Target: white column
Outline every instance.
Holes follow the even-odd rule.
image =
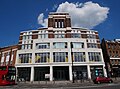
[[[31,70],[30,82],[33,82],[34,80],[34,67],[32,65]]]
[[[72,66],[69,66],[69,78],[71,82],[72,80]]]
[[[50,66],[50,81],[53,81],[53,68],[54,67]]]
[[[91,79],[91,74],[90,67],[91,66],[87,65],[87,69],[88,75],[88,79]]]
[[[36,53],[32,52],[32,61],[31,59],[33,65],[35,62],[35,54]]]
[[[68,62],[71,63],[72,63],[72,58],[71,55],[72,57],[71,50],[71,44],[70,46],[71,42],[68,42]]]
[[[53,63],[53,42],[51,40],[50,45],[50,63]]]
[[[107,77],[107,73],[105,67],[105,65],[103,65],[103,68],[104,76]]]
[[[101,55],[101,61],[104,62],[103,53],[102,54],[102,49],[99,50],[101,51],[99,51]]]

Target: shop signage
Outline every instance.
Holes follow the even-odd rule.
[[[50,74],[45,74],[45,78],[50,78]]]

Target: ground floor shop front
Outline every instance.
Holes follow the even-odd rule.
[[[71,66],[29,66],[31,67],[18,66],[20,67],[16,66],[17,72],[17,78],[21,79],[25,81],[47,81],[45,80],[53,81],[68,80],[72,81],[73,79],[73,75],[75,80],[86,79],[92,79],[96,77],[97,76],[106,76],[106,71],[103,65],[96,66],[92,65],[85,65],[81,66],[75,65],[77,66],[73,66],[69,65]]]

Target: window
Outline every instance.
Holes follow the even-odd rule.
[[[87,37],[87,38],[91,38],[96,39],[96,36],[92,34],[88,34]]]
[[[29,53],[25,54],[19,54],[19,63],[31,63],[32,59],[32,53]]]
[[[22,47],[22,49],[32,49],[32,45],[30,44],[23,44]]]
[[[88,48],[98,48],[97,44],[92,43],[88,43],[90,44],[87,44]]]
[[[53,48],[67,48],[67,42],[54,42],[53,44]]]
[[[115,64],[115,60],[111,60],[113,59],[110,60],[112,65]]]
[[[55,26],[53,27],[58,28],[64,28],[64,19],[55,19]]]
[[[115,57],[119,57],[118,51],[116,51]]]
[[[26,40],[26,35],[24,35],[23,38],[23,40]]]
[[[74,47],[71,48],[84,48],[84,43],[80,42],[72,42],[72,46]]]
[[[23,35],[23,40],[25,40],[32,39],[32,35]]]
[[[65,38],[65,34],[55,34],[55,36],[53,37],[58,38]]]
[[[35,56],[35,63],[39,63],[50,62],[50,53],[46,52],[47,53],[36,53]]]
[[[119,58],[118,63],[120,66],[120,60]]]
[[[0,70],[6,70],[8,68],[5,66],[0,66]]]
[[[111,58],[112,55],[111,51],[109,51],[109,55]]]
[[[88,52],[89,57],[89,61],[96,62],[102,61],[101,60],[101,54],[98,52]]]
[[[2,53],[1,64],[1,66],[4,62],[4,53]]]
[[[71,38],[80,38],[80,33],[71,33]]]
[[[25,45],[22,45],[22,49],[25,49]]]
[[[48,31],[44,30],[43,30],[39,31],[38,39],[39,38],[41,39],[48,38]]]
[[[39,49],[49,49],[50,47],[50,43],[36,43],[36,48]]]
[[[48,38],[48,34],[40,34],[38,36],[40,37],[37,37],[41,39]]]
[[[54,62],[68,62],[68,53],[66,52],[54,52],[53,55]]]
[[[85,62],[85,52],[74,52],[73,54],[73,58],[74,62]]]
[[[108,44],[108,48],[110,48],[110,44]]]
[[[7,52],[6,55],[6,66],[8,64],[10,55],[10,52]]]

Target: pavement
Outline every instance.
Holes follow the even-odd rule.
[[[44,81],[30,82],[22,82],[18,83],[18,86],[22,86],[25,87],[30,86],[28,87],[40,88],[38,87],[42,88],[46,88],[44,89],[49,88],[58,88],[62,87],[60,88],[65,87],[67,88],[72,87],[78,87],[91,86],[98,86],[98,84],[94,84],[93,81],[87,80],[82,80],[84,81],[79,80],[77,81],[74,82],[74,83],[71,81],[51,81],[53,82],[49,81]],[[113,82],[112,84],[120,84],[120,78],[112,78]]]
[[[96,87],[101,86],[116,85],[120,85],[120,78],[112,78],[113,82],[114,83],[108,84],[110,83],[100,84],[95,84],[91,81],[87,80],[82,81],[80,80],[74,82],[76,83],[72,83],[72,81],[51,81],[53,82],[49,81],[43,81],[29,82],[18,82],[17,85],[9,86],[0,86],[0,89],[39,89],[37,88],[42,89],[79,89],[81,86],[81,88],[88,87]]]

